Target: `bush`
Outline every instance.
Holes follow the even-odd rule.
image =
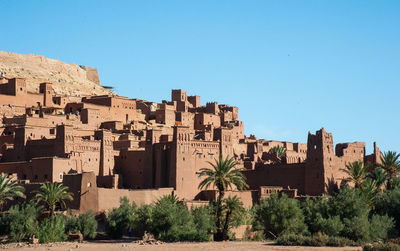
[[[37,235],[38,238],[40,243],[57,242],[64,241],[67,239],[67,235],[65,233],[65,221],[62,215],[55,215],[50,218],[43,221],[38,230]]]
[[[329,238],[326,244],[326,246],[342,247],[347,246],[357,246],[357,243],[349,239],[343,237],[329,236]]]
[[[208,235],[209,232],[214,232],[216,231],[215,222],[215,217],[213,213],[213,210],[211,206],[204,206],[200,207],[192,208],[190,212],[191,212],[193,219],[195,225],[201,240],[209,241],[211,236]]]
[[[363,246],[363,251],[400,251],[400,245],[399,245],[392,243],[376,243],[372,244],[368,244]]]
[[[305,220],[311,233],[321,232],[330,236],[338,236],[345,237],[358,242],[367,242],[379,238],[384,239],[393,235],[393,225],[390,218],[374,216],[370,219],[369,216],[371,212],[365,199],[357,189],[346,187],[332,196],[313,199],[308,199],[301,205],[305,216]]]
[[[10,209],[8,214],[3,214],[0,221],[1,230],[2,234],[8,234],[11,241],[18,242],[24,240],[26,240],[36,233],[39,225],[37,218],[41,210],[41,208],[33,204],[22,204],[21,206],[15,205]]]
[[[330,213],[330,208],[328,202],[328,197],[323,197],[321,198],[317,198],[313,199],[307,198],[305,202],[302,205],[303,212],[305,217],[305,221],[307,225],[310,232],[315,233],[319,232],[324,233],[330,236],[339,236],[340,232],[343,230],[344,226],[341,220],[339,215],[331,216]]]
[[[145,232],[147,232],[152,233],[153,231],[152,226],[153,228],[153,219],[152,215],[154,206],[150,205],[142,205],[142,206],[138,208],[135,219],[134,224],[134,230],[141,236],[143,236]]]
[[[342,232],[341,236],[348,238],[355,241],[367,242],[371,240],[370,227],[370,225],[367,214],[362,215],[351,218],[347,218],[343,219],[343,222],[345,226]]]
[[[253,215],[254,213],[252,209],[245,209],[243,210],[236,210],[231,216],[230,224],[229,225],[233,227],[237,227],[243,225],[251,225],[253,221]]]
[[[183,203],[179,202],[177,197],[168,195],[160,198],[155,205],[143,205],[137,209],[137,211],[133,226],[135,232],[142,236],[146,232],[150,233],[158,239],[171,242],[180,241],[209,241],[210,239],[208,232],[215,229],[212,207],[209,206],[193,208],[190,212],[188,209]]]
[[[337,193],[333,196],[330,196],[328,200],[328,211],[329,215],[334,216],[338,215],[341,220],[346,219],[351,219],[355,217],[358,217],[362,215],[367,215],[370,210],[365,200],[358,190],[347,187],[342,189]]]
[[[346,238],[341,237],[329,236],[321,233],[317,233],[312,236],[306,236],[302,235],[292,234],[283,235],[277,238],[276,241],[278,245],[295,246],[341,246],[339,247],[348,246],[352,246],[356,245],[356,243]]]
[[[121,204],[119,208],[115,208],[110,211],[107,218],[105,228],[107,234],[113,238],[121,238],[124,233],[129,228],[133,226],[135,220],[137,208],[135,203],[130,204],[128,199],[124,196],[121,200]]]
[[[392,190],[387,190],[378,196],[375,201],[375,213],[382,215],[387,215],[394,218],[396,224],[396,228],[400,230],[400,188],[396,188]]]
[[[186,206],[176,200],[171,200],[170,196],[163,196],[157,203],[153,210],[152,217],[153,217],[152,232],[156,238],[166,241],[174,242],[179,241],[208,241],[209,239],[207,232],[203,229],[197,229],[197,228],[192,215],[189,211]]]
[[[396,232],[394,219],[386,215],[383,216],[379,215],[374,215],[371,217],[370,224],[371,240],[386,240],[389,238],[396,236]]]
[[[72,215],[67,216],[66,224],[65,228],[67,233],[70,231],[80,231],[85,239],[92,239],[96,237],[96,233],[98,224],[92,212],[93,211],[88,211],[87,213],[81,214],[77,217]]]
[[[306,241],[306,243],[304,243],[308,246],[326,246],[328,242],[329,238],[330,237],[325,234],[321,233],[317,233],[313,235],[311,236],[313,237],[309,237],[305,239]]]
[[[266,234],[271,234],[273,238],[281,235],[293,233],[296,234],[301,233],[307,229],[307,228],[304,222],[304,217],[302,211],[299,206],[299,202],[297,200],[289,198],[284,194],[280,195],[274,192],[270,197],[262,201],[260,205],[256,207],[255,219],[254,221],[253,228],[256,230],[262,230]]]
[[[276,243],[279,245],[290,246],[302,246],[304,245],[306,241],[304,240],[307,238],[311,238],[302,235],[296,234],[284,234],[286,235],[282,235],[276,239]]]

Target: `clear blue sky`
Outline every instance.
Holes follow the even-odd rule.
[[[153,101],[169,100],[171,89],[183,88],[191,95],[201,95],[202,105],[209,100],[239,106],[240,117],[245,123],[245,131],[266,139],[306,142],[308,130],[313,132],[323,127],[333,134],[335,143],[343,142],[366,141],[368,153],[372,150],[372,142],[377,141],[382,150],[394,150],[400,152],[399,114],[400,70],[400,1],[321,1],[266,1],[241,0],[161,1],[22,1],[0,0],[1,20],[0,50],[22,53],[33,53],[67,62],[97,67],[103,84],[115,86],[118,94]]]

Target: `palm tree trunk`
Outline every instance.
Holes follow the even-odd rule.
[[[54,204],[50,206],[50,217],[54,215],[55,208],[55,204]]]
[[[390,190],[392,189],[392,183],[395,176],[395,173],[391,173],[390,172],[389,177],[387,184],[387,189]]]
[[[233,211],[228,211],[226,215],[225,222],[223,229],[223,233],[222,236],[223,240],[227,240],[229,239],[228,236],[228,232],[230,219],[232,212]]]
[[[221,191],[220,189],[217,201],[217,211],[216,215],[217,219],[216,224],[217,232],[214,239],[216,240],[214,241],[222,241],[223,239],[223,235],[222,237],[223,232],[222,227],[222,201],[224,197],[225,193],[225,191]]]

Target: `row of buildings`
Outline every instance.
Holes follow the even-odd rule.
[[[115,95],[91,96],[78,98],[54,95],[51,83],[40,83],[39,93],[27,93],[25,78],[3,79],[0,83],[0,173],[7,173],[14,176],[30,191],[44,182],[64,182],[74,194],[74,200],[70,206],[79,211],[92,210],[101,211],[118,205],[120,196],[125,196],[139,203],[149,203],[160,196],[172,193],[191,204],[202,203],[215,197],[215,190],[202,191],[197,188],[203,178],[199,175],[200,169],[206,167],[221,155],[235,158],[247,179],[249,190],[242,192],[230,191],[240,196],[248,206],[278,189],[294,196],[309,195],[320,195],[341,182],[345,175],[340,169],[355,161],[369,161],[376,163],[380,158],[380,152],[375,144],[373,154],[366,155],[364,142],[333,144],[333,136],[322,128],[314,134],[309,133],[307,144],[259,139],[252,135],[248,137],[244,134],[244,124],[240,121],[237,107],[211,102],[201,105],[200,96],[188,96],[184,90],[172,90],[171,100],[165,100],[159,103],[127,98]],[[277,146],[283,147],[287,154],[282,158],[270,150]]]

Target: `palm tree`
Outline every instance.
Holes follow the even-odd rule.
[[[213,168],[204,168],[200,169],[200,177],[205,176],[204,180],[199,183],[199,189],[208,188],[211,186],[217,188],[218,192],[217,204],[216,221],[217,232],[215,236],[215,240],[220,241],[223,239],[222,218],[222,202],[224,198],[225,193],[228,188],[232,189],[234,185],[238,190],[242,190],[248,187],[245,176],[241,172],[242,169],[235,168],[238,163],[232,158],[226,157],[224,160],[221,154],[219,160],[215,160],[215,164],[210,162],[208,162]]]
[[[12,180],[12,178],[7,175],[2,173],[1,175],[0,173],[0,210],[1,212],[4,203],[8,200],[13,200],[18,197],[22,198],[26,198],[24,191],[25,190],[23,186],[19,185],[18,184],[16,180]]]
[[[366,178],[360,188],[361,195],[365,200],[368,206],[371,206],[375,200],[378,193],[378,190],[377,181],[374,180],[370,178]]]
[[[269,153],[276,153],[278,158],[280,158],[280,159],[286,156],[286,149],[282,146],[276,146],[272,148],[269,151]]]
[[[161,204],[166,202],[169,203],[173,204],[177,204],[181,202],[177,196],[172,194],[168,195],[165,195],[158,199],[156,203],[156,205]]]
[[[388,176],[386,172],[383,168],[378,166],[369,174],[369,178],[373,179],[372,180],[376,181],[377,188],[381,189],[381,188],[386,182],[388,178]]]
[[[56,204],[59,203],[64,207],[65,207],[65,200],[73,200],[72,193],[68,192],[68,187],[63,185],[62,183],[45,183],[39,188],[40,189],[34,193],[36,193],[34,199],[37,203],[44,202],[48,207],[50,211],[50,216],[52,216],[53,215],[56,208]]]
[[[244,209],[242,201],[235,195],[234,197],[229,197],[224,201],[225,203],[224,207],[226,211],[224,227],[223,228],[223,240],[228,240],[228,234],[229,226],[232,214],[235,213],[239,213],[244,211],[246,209]]]
[[[387,186],[389,190],[392,186],[392,182],[400,170],[400,155],[393,151],[388,151],[384,153],[383,152],[383,156],[381,156],[381,162],[382,162],[381,166],[388,174],[388,181]]]
[[[355,162],[348,164],[346,164],[346,168],[344,169],[339,169],[344,172],[349,176],[346,180],[354,183],[355,188],[361,188],[363,182],[367,176],[368,172],[367,167],[366,169],[362,161],[355,161]]]

